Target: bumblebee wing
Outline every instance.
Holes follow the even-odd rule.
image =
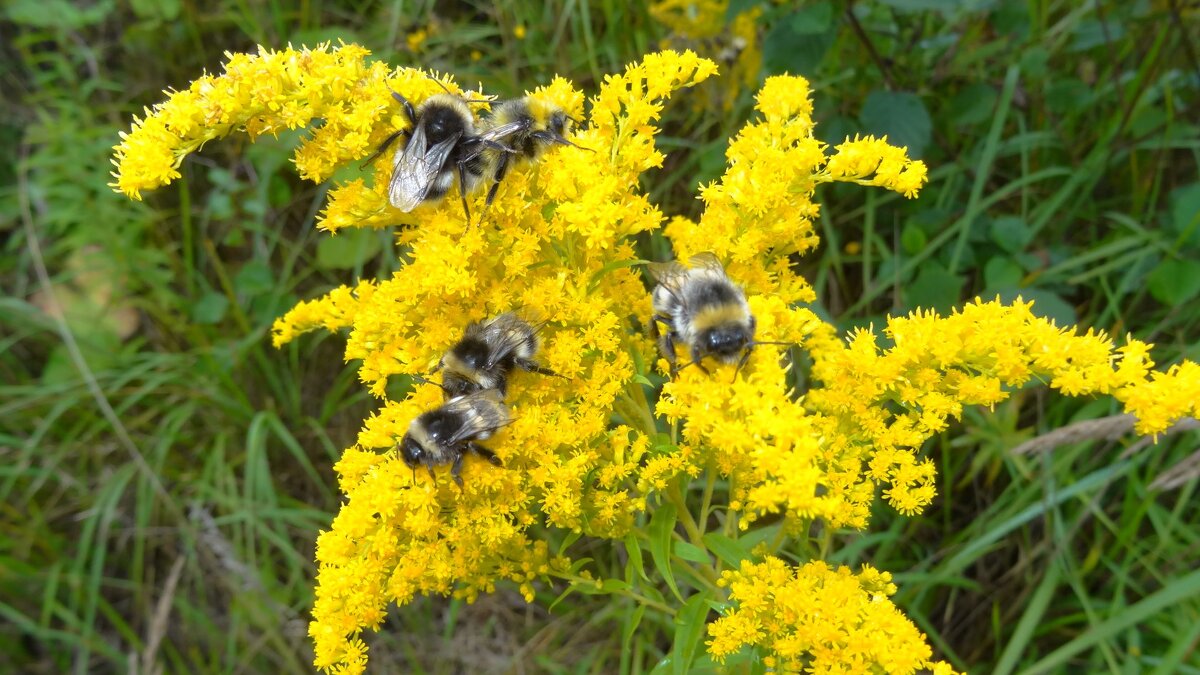
[[[524,342],[530,339],[533,332],[532,327],[514,313],[507,312],[494,318],[485,329],[485,339],[491,348],[489,352],[489,366],[495,365],[517,349]]]
[[[700,268],[716,272],[722,275],[725,275],[724,267],[716,255],[710,252],[703,252],[695,255],[690,258],[689,262],[693,268]]]
[[[455,432],[445,439],[445,446],[454,447],[464,442],[489,436],[498,429],[508,424],[510,420],[509,414],[502,402],[502,397],[498,390],[489,389],[454,398],[443,405],[444,409],[459,416],[463,423]]]
[[[684,278],[688,274],[688,270],[676,261],[661,263],[648,263],[647,268],[652,277],[661,285],[671,288],[677,287],[680,280]]]
[[[527,130],[529,126],[528,121],[514,121],[489,128],[477,137],[482,141],[497,141],[517,133]]]
[[[417,124],[409,141],[397,154],[392,177],[388,189],[389,203],[404,212],[410,212],[423,202],[461,134],[456,134],[447,139],[432,146],[428,146],[423,124]]]

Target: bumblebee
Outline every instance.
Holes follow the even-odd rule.
[[[534,162],[553,145],[580,147],[565,138],[573,119],[562,109],[538,98],[528,96],[523,98],[507,100],[496,104],[488,117],[480,121],[485,133],[504,140],[511,152],[486,152],[485,157],[485,180],[491,183],[485,202],[485,208],[493,202],[500,184],[513,162],[523,161]]]
[[[485,390],[497,390],[501,396],[506,396],[508,377],[515,368],[547,375],[558,376],[554,372],[541,366],[533,360],[540,347],[540,339],[536,328],[509,311],[484,322],[473,322],[467,327],[462,338],[441,359],[438,368],[444,372],[442,386],[447,399]]]
[[[493,125],[481,133],[476,133],[476,119],[468,104],[476,102],[448,92],[431,96],[415,108],[403,95],[393,91],[393,96],[401,103],[412,127],[397,131],[385,141],[371,159],[383,152],[401,135],[408,139],[395,153],[391,178],[388,185],[388,199],[392,206],[406,213],[425,203],[435,203],[443,198],[457,180],[465,214],[470,218],[467,196],[481,185],[486,167],[483,155],[485,151],[491,151],[502,157],[514,152],[498,140],[520,130],[519,124]]]
[[[473,452],[496,466],[502,466],[500,459],[491,451],[477,442],[491,437],[496,430],[510,423],[511,417],[498,391],[491,389],[452,398],[436,409],[424,413],[413,420],[399,444],[400,453],[405,463],[415,472],[418,465],[424,465],[435,480],[434,466],[451,463],[451,477],[461,489],[463,485],[461,474],[463,458],[466,452]]]
[[[738,363],[739,369],[746,362],[753,347],[757,344],[754,340],[756,321],[750,310],[743,291],[728,278],[720,261],[711,253],[702,253],[690,258],[690,269],[675,262],[650,264],[649,271],[658,283],[651,294],[654,314],[650,322],[651,335],[657,340],[671,367],[672,377],[680,370],[676,363],[675,344],[682,343],[689,351],[693,364],[707,373],[701,361],[710,356],[725,364]],[[660,334],[659,324],[666,330]]]

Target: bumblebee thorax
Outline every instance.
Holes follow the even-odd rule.
[[[489,350],[488,346],[482,339],[466,338],[455,345],[450,352],[452,357],[451,361],[458,361],[457,365],[453,363],[447,365],[456,365],[466,369],[476,370],[485,368],[488,364]]]

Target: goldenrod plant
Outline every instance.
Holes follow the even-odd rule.
[[[804,77],[768,77],[757,94],[754,118],[729,141],[724,175],[698,190],[705,209],[696,221],[663,213],[642,190],[639,179],[664,161],[654,142],[665,101],[718,74],[717,63],[690,52],[661,51],[606,77],[594,93],[561,79],[530,88],[529,95],[581,121],[565,144],[507,172],[489,209],[473,193],[469,222],[455,194],[404,215],[387,204],[394,153],[382,153],[366,176],[333,187],[318,225],[332,234],[353,227],[393,227],[403,263],[391,278],[365,279],[297,305],[274,323],[274,343],[281,346],[317,329],[346,334],[345,356],[379,404],[335,466],[344,500],[329,528],[318,537],[315,601],[309,626],[317,669],[335,673],[363,673],[369,656],[362,632],[383,630],[389,607],[428,593],[472,599],[514,584],[529,603],[571,591],[619,596],[676,621],[673,668],[682,673],[698,659],[774,672],[950,673],[917,627],[891,602],[893,570],[835,565],[839,529],[869,531],[873,506],[881,498],[899,513],[918,517],[937,495],[937,468],[918,450],[970,406],[993,407],[1019,387],[1041,382],[1070,396],[1110,395],[1138,418],[1137,431],[1151,435],[1200,410],[1200,367],[1189,361],[1155,372],[1147,343],[1059,326],[1032,313],[1030,303],[975,300],[946,316],[924,310],[842,336],[808,306],[816,296],[793,262],[817,246],[815,189],[822,183],[847,182],[917,198],[927,179],[926,166],[882,138],[856,137],[830,148],[814,135],[811,92]],[[325,46],[229,55],[224,73],[203,77],[146,113],[116,147],[115,188],[134,199],[179,177],[179,162],[206,142],[239,131],[255,139],[320,121],[293,158],[301,176],[318,182],[370,155],[391,134],[410,125],[393,91],[416,105],[433,94],[465,92],[450,76],[370,61],[361,46]],[[396,447],[415,417],[442,404],[436,365],[468,324],[513,311],[540,327],[540,363],[562,377],[516,372],[504,399],[513,421],[485,443],[503,466],[467,454],[460,489],[447,467],[412,470]],[[710,251],[746,294],[761,342],[745,363],[682,368],[674,379],[646,328],[652,306],[638,236],[665,234],[680,261]],[[623,549],[633,571],[625,577],[602,577],[590,563],[588,549],[602,541]],[[795,377],[799,355],[811,360],[811,379]]]

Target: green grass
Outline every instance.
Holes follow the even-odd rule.
[[[388,274],[398,263],[387,232],[328,238],[312,228],[325,191],[300,183],[287,161],[294,137],[247,147],[235,139],[211,144],[184,165],[185,179],[135,205],[107,189],[110,149],[135,112],[221,63],[223,52],[340,38],[360,41],[389,63],[420,63],[504,94],[522,91],[561,73],[587,89],[667,37],[643,7],[609,0],[457,6],[434,13],[432,3],[253,3],[229,0],[200,12],[196,4],[96,3],[89,10],[36,2],[13,2],[0,17],[1,86],[0,247],[0,660],[23,672],[125,672],[134,663],[171,672],[305,672],[311,659],[305,631],[314,570],[313,542],[339,504],[331,466],[373,406],[334,338],[308,337],[277,351],[269,345],[269,326],[293,302],[362,276]],[[1054,319],[1153,340],[1161,362],[1200,355],[1200,220],[1198,15],[1178,2],[1108,3],[932,3],[895,1],[879,4],[808,3],[800,10],[766,4],[760,24],[766,74],[787,69],[812,79],[820,134],[828,141],[857,132],[887,132],[921,150],[932,177],[919,200],[834,185],[822,191],[821,250],[800,263],[820,293],[819,310],[843,327],[873,324],[918,306],[948,308],[974,295],[1033,298]],[[1197,433],[1172,436],[1123,459],[1124,442],[1076,443],[1042,455],[1016,457],[1008,450],[1035,434],[1117,411],[1108,401],[1068,401],[1031,388],[992,411],[973,411],[925,450],[939,466],[939,502],[922,517],[903,518],[881,507],[866,532],[838,534],[835,560],[896,572],[899,603],[945,658],[976,673],[1112,672],[1200,673],[1200,531],[1195,479],[1167,492],[1150,489],[1152,481],[1195,451]],[[673,618],[623,599],[572,594],[547,611],[562,588],[546,589],[533,606],[506,587],[474,604],[428,598],[394,610],[384,631],[369,638],[379,672],[650,672],[672,647]],[[751,113],[750,92],[741,91],[720,114],[680,99],[669,105],[661,147],[671,155],[645,185],[665,212],[695,214],[694,185],[719,174],[725,141]],[[581,553],[618,578],[625,564],[621,547],[598,546]],[[420,28],[430,32],[419,55],[405,51],[405,35]],[[62,321],[48,314],[47,285],[64,308]]]

